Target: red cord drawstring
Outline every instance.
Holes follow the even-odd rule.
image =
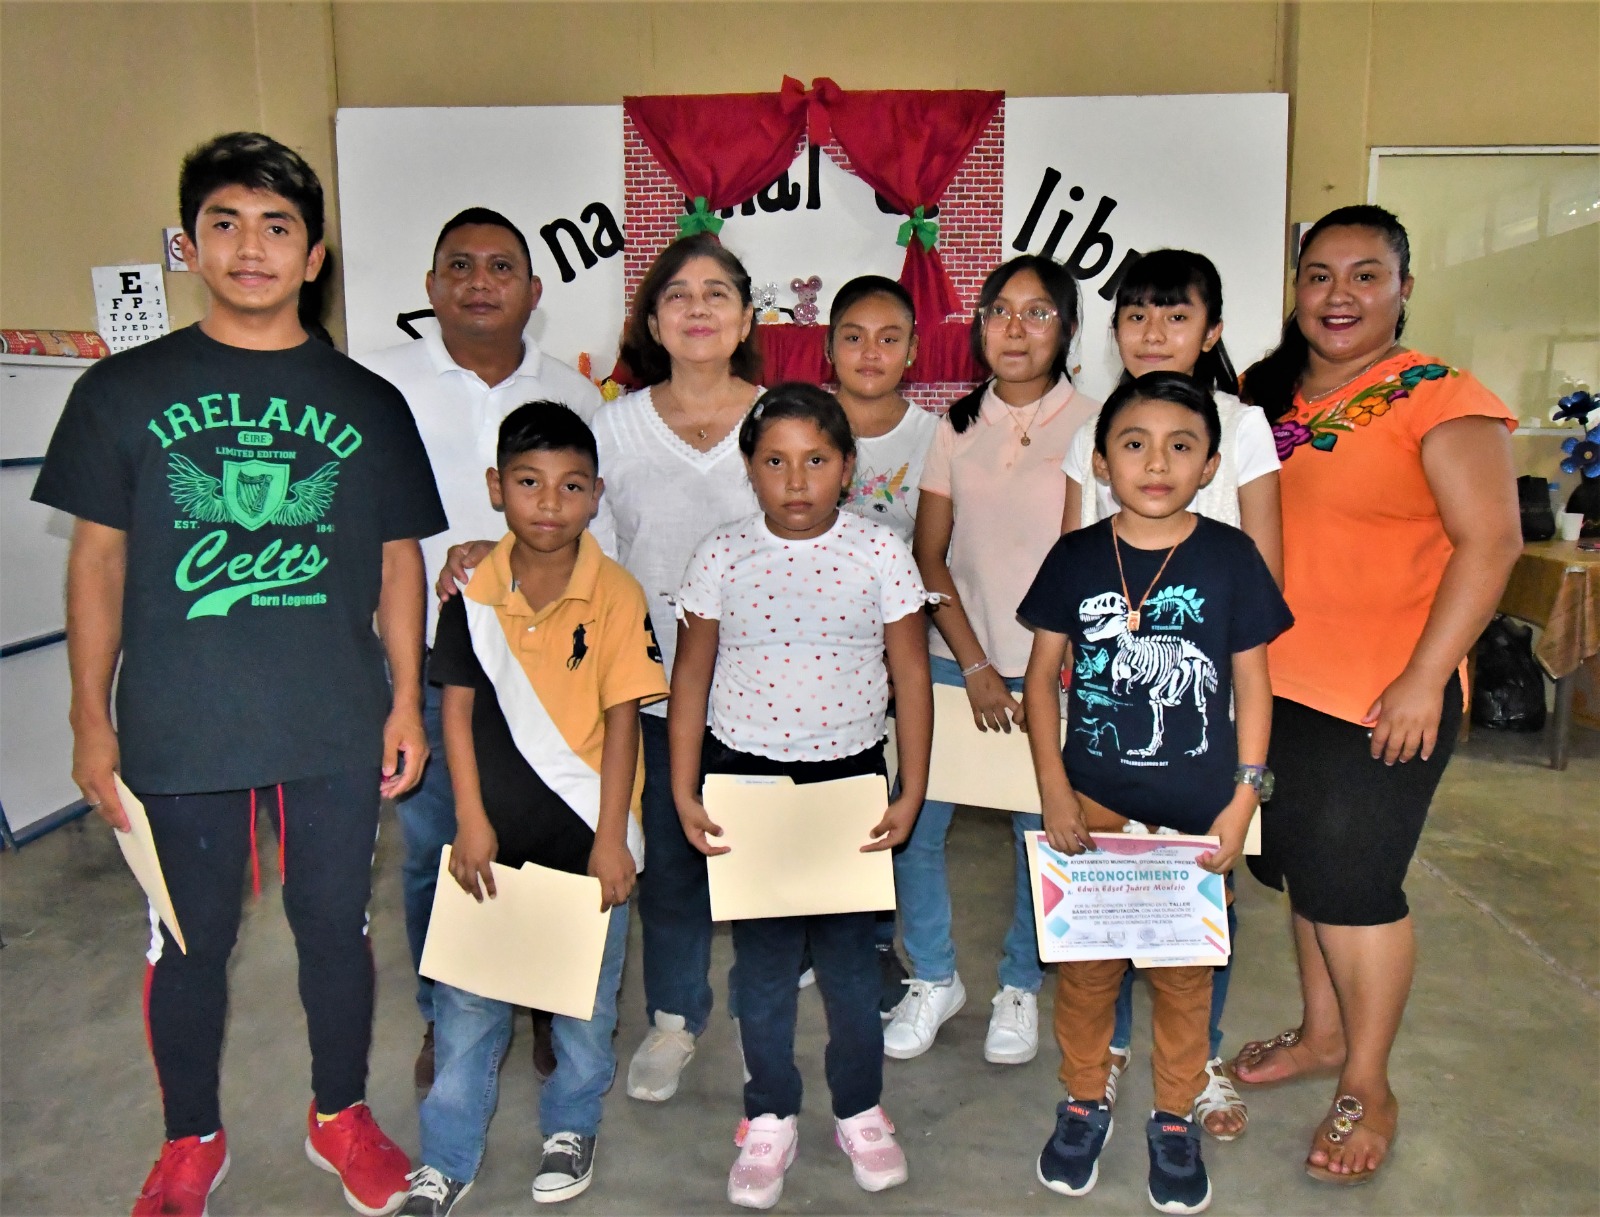
[[[280,873],[280,884],[286,884],[285,859],[285,813],[283,787],[281,783],[276,786],[279,818],[278,853],[278,862]]]
[[[252,890],[253,898],[259,899],[261,891],[259,863],[257,855],[256,824],[257,809],[256,792],[253,787],[250,792],[249,823],[249,842],[252,876]]]

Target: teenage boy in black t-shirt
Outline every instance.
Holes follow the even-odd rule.
[[[1054,545],[1018,611],[1036,635],[1023,689],[1046,832],[1052,847],[1073,855],[1094,847],[1089,830],[1131,820],[1188,834],[1217,836],[1220,847],[1197,860],[1204,869],[1225,874],[1239,860],[1249,823],[1270,776],[1265,769],[1272,705],[1265,645],[1292,624],[1292,617],[1264,561],[1247,534],[1187,510],[1196,492],[1216,471],[1221,427],[1214,399],[1187,375],[1157,372],[1118,387],[1099,413],[1095,437],[1094,473],[1114,489],[1122,511],[1096,525],[1067,534]],[[1191,1111],[1206,1082],[1212,968],[1183,966],[1151,968],[1156,1109],[1147,1124],[1149,1202],[1163,1213],[1197,1213],[1208,1207],[1212,1193]],[[1107,1092],[1115,1003],[1128,960],[1110,959],[1059,964],[1054,1024],[1070,1098],[1058,1105],[1056,1131],[1039,1156],[1035,1176],[1051,1190],[1078,1197],[1093,1189],[1112,1121]],[[1060,673],[1069,656],[1073,664],[1066,747],[1056,750]]]
[[[424,576],[418,539],[446,526],[428,461],[403,397],[384,381],[305,333],[296,311],[301,289],[324,263],[322,186],[295,152],[259,133],[221,135],[186,157],[179,182],[184,258],[210,292],[201,323],[102,361],[78,380],[54,435],[33,498],[76,516],[68,567],[67,610],[75,780],[100,816],[123,832],[129,825],[113,779],[118,773],[145,805],[187,952],[154,919],[145,994],[149,1036],[161,1088],[167,1139],[133,1214],[200,1214],[229,1165],[217,1094],[227,997],[226,968],[240,921],[239,886],[262,801],[278,827],[285,910],[294,933],[313,1064],[306,1156],[340,1177],[348,1203],[362,1214],[388,1213],[403,1201],[410,1160],[380,1131],[364,1101],[373,1004],[373,965],[364,927],[380,798],[412,788],[428,755],[419,709]],[[120,657],[114,728],[109,701]]]

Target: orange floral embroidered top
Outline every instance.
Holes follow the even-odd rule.
[[[1385,359],[1348,386],[1311,404],[1296,396],[1293,411],[1273,425],[1281,469],[1286,595],[1296,624],[1270,646],[1273,693],[1347,721],[1360,722],[1380,693],[1403,671],[1421,635],[1452,549],[1423,469],[1420,445],[1425,434],[1438,424],[1465,416],[1489,416],[1517,425],[1508,408],[1476,378],[1425,354],[1407,351]]]

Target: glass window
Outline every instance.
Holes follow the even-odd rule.
[[[1410,232],[1415,283],[1404,342],[1472,371],[1513,409],[1524,427],[1518,447],[1519,472],[1541,472],[1558,481],[1560,439],[1577,431],[1574,423],[1555,430],[1550,418],[1559,398],[1577,389],[1600,390],[1600,152],[1595,149],[1374,149],[1369,198],[1397,214]]]

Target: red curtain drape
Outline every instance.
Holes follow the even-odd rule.
[[[1003,100],[1003,93],[971,90],[906,91],[902,90],[843,91],[829,78],[817,78],[812,90],[831,130],[850,160],[853,171],[897,209],[909,215],[918,207],[930,208],[938,202]],[[960,303],[935,247],[925,248],[915,235],[907,243],[901,281],[912,295],[920,316],[935,322],[960,309]]]
[[[705,196],[710,211],[740,205],[779,176],[793,162],[800,137],[807,128],[808,95],[801,82],[787,76],[779,93],[768,93],[624,97],[623,108],[651,153],[689,199]]]
[[[828,78],[816,78],[810,91],[787,75],[778,93],[624,97],[625,111],[653,156],[689,199],[704,197],[709,212],[741,205],[790,166],[802,133],[816,146],[837,138],[857,175],[906,216],[935,207],[1003,100],[1001,92],[876,90],[845,92]],[[944,320],[962,307],[936,247],[914,232],[909,238],[900,278],[916,303],[925,358],[940,365],[915,379],[967,380],[979,375],[967,354],[959,322],[947,328]],[[798,337],[780,340],[795,366],[817,370],[820,350]],[[932,227],[917,225],[931,236]]]

